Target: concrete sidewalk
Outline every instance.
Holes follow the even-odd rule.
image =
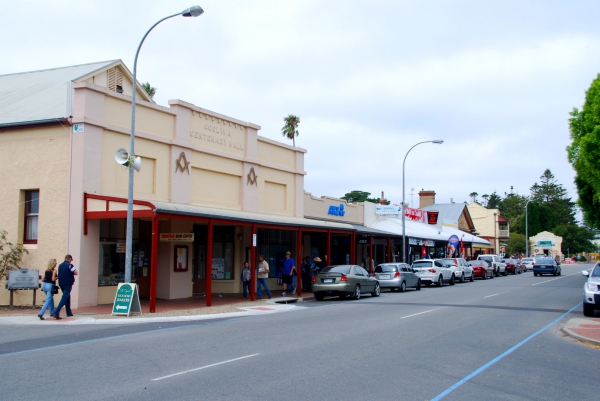
[[[572,318],[565,323],[561,329],[562,332],[567,335],[578,340],[600,346],[600,318]]]

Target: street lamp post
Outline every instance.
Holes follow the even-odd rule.
[[[444,140],[432,140],[420,142],[412,146],[407,152],[405,156],[403,161],[402,180],[402,238],[403,262],[405,263],[407,262],[406,253],[405,228],[405,205],[406,207],[405,198],[405,165],[406,159],[411,150],[415,147],[419,145],[424,143],[428,143],[443,144]]]
[[[138,46],[135,56],[133,70],[132,110],[131,115],[130,146],[129,153],[130,157],[134,156],[135,124],[136,98],[137,86],[137,61],[140,50],[146,38],[153,28],[165,20],[178,16],[191,17],[196,17],[201,15],[204,11],[200,6],[196,5],[181,12],[163,18],[157,22],[146,32]],[[127,283],[131,282],[132,270],[132,242],[133,220],[133,199],[134,167],[130,162],[129,169],[128,196],[126,230],[126,247],[125,270],[125,276],[124,281]]]
[[[528,200],[526,203],[525,211],[526,223],[526,228],[525,226],[526,232],[525,236],[526,242],[526,257],[529,257],[529,249],[528,230],[528,205],[530,201]]]

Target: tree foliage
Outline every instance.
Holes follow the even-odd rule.
[[[487,200],[486,208],[491,209],[498,209],[502,200],[500,196],[494,191],[489,197]]]
[[[152,99],[157,90],[157,88],[150,86],[152,85],[148,82],[141,84],[142,87],[145,91]]]
[[[0,230],[0,280],[7,276],[9,270],[19,270],[24,254],[28,254],[28,251],[20,244],[13,244],[7,240],[8,232],[4,230]]]
[[[523,234],[525,234],[523,220],[524,220],[525,208],[528,198],[524,196],[516,194],[510,194],[500,201],[498,208],[500,212],[500,215],[509,221],[511,232],[517,232]]]
[[[558,220],[558,224],[573,224],[576,222],[575,217],[575,203],[568,198],[567,191],[561,184],[557,184],[557,180],[549,169],[546,169],[540,179],[540,184],[536,183],[531,187],[531,200],[544,205],[552,210]]]
[[[553,232],[554,234],[563,238],[562,247],[563,252],[575,253],[596,251],[597,247],[593,242],[595,235],[594,231],[590,230],[589,228],[571,224],[563,224],[554,228]]]
[[[345,200],[349,203],[364,202],[366,201],[374,203],[380,203],[381,198],[369,198],[371,193],[357,190],[353,190],[340,198]],[[390,202],[384,198],[385,204],[390,204]]]
[[[516,253],[521,253],[525,254],[526,248],[525,235],[520,233],[511,232],[509,241],[506,248],[506,255],[512,255]]]
[[[579,197],[578,202],[583,214],[584,220],[590,227],[600,228],[600,178],[600,134],[600,73],[593,81],[586,93],[585,101],[581,111],[574,107],[569,121],[572,143],[567,148],[569,161],[576,172],[575,183],[577,187]]]
[[[281,130],[283,135],[289,139],[293,139],[293,145],[295,148],[295,137],[299,136],[298,126],[300,122],[300,118],[297,116],[291,114],[284,118],[285,123]]]

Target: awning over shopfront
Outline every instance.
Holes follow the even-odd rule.
[[[429,227],[424,224],[406,220],[405,236],[410,237],[430,240],[439,241],[447,241],[451,234]],[[372,228],[392,233],[396,235],[402,235],[402,220],[395,217],[382,217],[374,224]]]
[[[450,235],[455,235],[462,239],[466,243],[471,243],[474,248],[491,248],[490,242],[484,239],[454,228],[443,226],[442,228],[442,232],[446,232]]]

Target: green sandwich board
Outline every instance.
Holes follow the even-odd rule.
[[[128,316],[132,313],[137,313],[142,314],[139,298],[139,294],[137,290],[137,285],[129,283],[119,283],[117,289],[113,306],[112,315],[124,315]]]

